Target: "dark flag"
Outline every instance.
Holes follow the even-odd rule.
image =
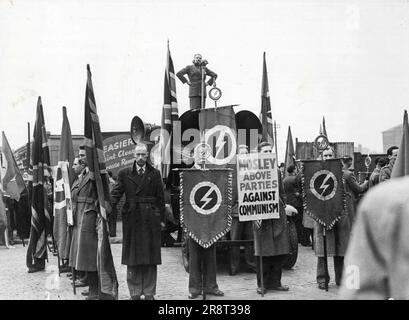
[[[0,190],[0,245],[4,245],[8,246],[7,233],[7,229],[8,223],[6,211],[4,202],[3,201],[3,192],[4,191]]]
[[[407,110],[404,111],[403,128],[403,133],[399,150],[398,155],[392,170],[391,178],[401,177],[402,176],[409,175],[409,134],[408,115]]]
[[[100,288],[102,293],[110,296],[115,299],[118,299],[118,283],[112,255],[109,239],[107,221],[107,215],[112,211],[109,201],[109,183],[108,176],[105,164],[105,159],[103,149],[102,138],[93,89],[91,75],[90,66],[87,64],[87,81],[85,101],[85,111],[84,134],[86,155],[91,179],[95,181],[98,196],[98,200],[100,212],[97,229],[98,237],[98,249],[97,264]]]
[[[319,134],[322,135],[326,136],[328,138],[327,132],[326,129],[325,121],[325,117],[323,116],[322,126],[321,124],[320,126],[320,130]]]
[[[210,168],[231,167],[236,167],[236,161],[237,146],[235,113],[232,106],[225,106],[227,107],[209,108],[200,110],[199,117],[199,128],[202,134],[204,134],[204,142],[210,146],[210,155],[206,161],[206,166]]]
[[[295,154],[290,125],[288,128],[288,132],[286,148],[285,160],[284,175],[284,176],[288,176],[287,169],[290,165],[295,165]]]
[[[302,177],[303,199],[304,212],[306,212],[316,221],[328,229],[331,229],[335,223],[341,216],[345,209],[346,203],[345,194],[343,186],[342,171],[342,162],[338,159],[330,159],[325,161],[319,160],[305,160],[302,164]]]
[[[31,226],[29,242],[27,253],[27,267],[39,267],[38,263],[44,264],[47,254],[47,237],[51,231],[51,212],[49,212],[49,206],[47,190],[47,186],[50,176],[50,157],[43,112],[41,97],[38,97],[37,112],[35,126],[33,134],[33,141],[31,159],[33,170],[31,204],[32,209]]]
[[[21,193],[23,192],[26,187],[22,176],[18,167],[15,159],[7,139],[5,134],[6,133],[2,132],[2,167],[4,171],[4,175],[2,178],[3,190],[13,199],[19,201]]]
[[[181,217],[181,223],[188,235],[204,248],[208,248],[210,246],[227,233],[231,228],[232,188],[233,175],[231,169],[215,169],[211,170],[190,169],[181,171],[180,176],[181,198],[180,197]]]
[[[274,145],[273,130],[273,124],[271,108],[269,91],[268,78],[266,63],[265,56],[265,51],[263,54],[263,69],[262,80],[261,103],[261,112],[260,116],[262,125],[262,140],[267,141]]]
[[[178,107],[176,95],[176,86],[173,62],[171,56],[168,42],[167,59],[164,82],[164,103],[162,112],[160,144],[161,160],[161,164],[160,168],[162,179],[167,179],[170,173],[172,163],[173,163],[172,151],[173,141],[172,134],[174,123],[179,119],[178,112]]]
[[[53,231],[59,254],[61,259],[69,259],[69,252],[71,241],[71,230],[68,226],[73,226],[73,222],[70,187],[74,179],[74,173],[72,167],[74,159],[74,152],[70,125],[67,116],[66,108],[63,106],[63,119],[61,135],[59,155],[54,191],[54,212]]]

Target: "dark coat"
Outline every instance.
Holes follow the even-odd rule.
[[[297,176],[295,175],[291,175],[283,179],[283,185],[284,191],[286,195],[286,203],[294,207],[300,212],[299,208],[302,208],[302,192],[301,187],[298,182],[297,180]]]
[[[280,174],[278,171],[279,189],[280,198],[279,209],[279,219],[270,219],[262,220],[260,229],[256,225],[254,222],[253,225],[255,256],[275,256],[288,254],[290,250],[289,243],[289,237],[287,227],[287,219],[285,211],[285,195],[282,187],[282,183]]]
[[[88,172],[82,179],[81,183],[79,183],[79,179],[75,180],[71,188],[72,205],[74,221],[70,251],[69,265],[80,271],[97,271],[97,248],[98,244],[97,227],[97,217],[99,210],[97,193],[95,181],[90,179],[90,173]]]
[[[346,210],[342,214],[340,220],[337,221],[332,229],[326,231],[327,256],[345,256],[353,223],[355,217],[356,199],[359,193],[363,192],[367,189],[368,181],[361,185],[358,184],[354,175],[350,170],[343,170],[344,189],[346,194]],[[314,230],[315,252],[316,256],[324,256],[323,237],[323,226],[316,222],[315,221]]]
[[[188,82],[184,75],[187,75],[191,84],[189,88],[189,97],[201,96],[201,68],[194,65],[188,65],[176,74],[183,84],[184,83]],[[217,74],[205,67],[205,71],[206,75],[211,77],[207,83],[208,85],[212,85],[214,81],[217,77]],[[206,98],[206,90],[204,90],[204,95]]]
[[[163,185],[160,172],[147,163],[145,173],[141,179],[136,170],[136,161],[132,167],[122,169],[119,173],[117,181],[111,192],[111,198],[113,206],[117,204],[124,192],[126,197],[126,201],[122,210],[123,230],[122,264],[131,266],[142,265],[154,265],[161,264],[161,221],[164,221],[164,211],[165,209]]]

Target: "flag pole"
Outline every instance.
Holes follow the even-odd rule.
[[[274,121],[274,139],[275,141],[274,142],[275,148],[276,158],[278,162],[278,158],[277,143],[277,130],[276,121]]]

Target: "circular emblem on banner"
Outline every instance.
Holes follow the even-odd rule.
[[[199,213],[204,215],[208,215],[216,212],[219,208],[222,202],[222,196],[219,188],[214,183],[207,181],[197,183],[190,193],[190,202],[193,208]]]
[[[220,89],[216,87],[213,87],[209,92],[209,96],[212,100],[217,101],[215,100],[219,100],[222,95],[222,93]]]
[[[324,201],[329,200],[334,197],[336,192],[338,183],[336,178],[334,174],[327,170],[318,170],[312,177],[310,181],[310,189],[313,194],[319,199]]]
[[[210,146],[214,146],[214,154],[210,154],[208,161],[213,164],[220,165],[224,165],[229,163],[233,159],[236,154],[236,148],[237,150],[236,141],[236,136],[235,132],[232,128],[222,125],[217,125],[212,128],[207,130],[206,131],[206,143]],[[226,145],[228,150],[228,155],[225,154],[225,149]]]
[[[211,155],[211,147],[207,143],[201,142],[203,143],[198,144],[198,146],[196,147],[202,159],[206,159],[210,157]]]
[[[329,144],[328,138],[324,135],[319,135],[315,140],[315,144],[318,150],[322,151],[323,150],[327,149],[327,148]]]

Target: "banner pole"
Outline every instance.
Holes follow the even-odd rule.
[[[324,226],[323,233],[323,241],[324,255],[324,259],[325,277],[325,289],[328,293],[328,272],[329,274],[328,269],[327,252],[326,235],[326,229]]]
[[[74,267],[71,267],[72,280],[73,290],[74,295],[76,295],[76,287],[75,285],[76,275]]]
[[[259,260],[260,266],[260,278],[261,292],[261,296],[264,297],[264,285],[263,268],[263,264],[262,247],[262,242],[260,238],[260,233],[258,233],[259,242],[260,252]],[[260,231],[261,227],[261,224],[260,227],[258,230]]]

